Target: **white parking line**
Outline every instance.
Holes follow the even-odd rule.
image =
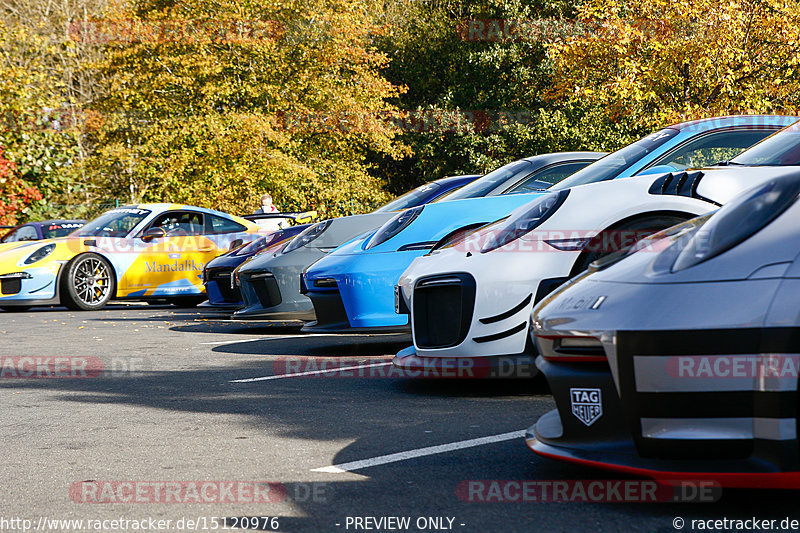
[[[349,472],[379,465],[402,461],[420,457],[448,452],[461,449],[485,445],[524,437],[526,430],[520,430],[507,433],[473,439],[401,452],[367,459],[312,469],[313,472],[337,473]]]
[[[231,383],[246,383],[297,377],[332,373],[363,368],[391,365],[391,362],[382,362],[372,364],[343,367],[339,367],[328,369],[284,374],[280,374],[268,376],[242,379],[229,381]]]

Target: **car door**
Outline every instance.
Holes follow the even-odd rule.
[[[215,241],[208,236],[206,217],[211,215],[191,210],[171,210],[157,216],[135,237],[145,242],[144,247],[136,246],[141,250],[133,265],[128,269],[120,283],[120,292],[123,296],[132,297],[175,296],[195,294],[203,291],[202,278],[203,266],[209,261],[221,253]],[[156,228],[162,230],[157,237],[153,238],[147,232]]]

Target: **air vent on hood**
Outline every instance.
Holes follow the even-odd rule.
[[[689,197],[699,199],[719,206],[721,204],[697,194],[697,188],[704,175],[702,171],[670,173],[657,179],[652,184],[648,192],[655,195],[669,195]]]

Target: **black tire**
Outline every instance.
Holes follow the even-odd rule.
[[[177,307],[183,307],[192,308],[207,300],[207,296],[186,296],[173,298],[170,301],[171,304]]]
[[[690,216],[666,215],[647,216],[632,220],[621,225],[603,232],[586,246],[590,251],[580,256],[573,269],[572,276],[579,274],[588,268],[591,263],[606,256],[616,252],[629,249],[634,243],[630,242],[625,245],[612,246],[618,242],[614,237],[613,233],[636,232],[639,241],[652,234],[688,220]],[[602,245],[603,241],[602,235],[612,233],[612,237],[607,240],[613,245],[608,247]]]
[[[61,303],[72,310],[101,310],[115,294],[116,283],[112,266],[105,258],[98,254],[92,253],[85,253],[75,257],[67,265],[61,279]]]
[[[23,312],[28,310],[32,307],[30,306],[0,306],[0,310],[1,309],[6,312]]]

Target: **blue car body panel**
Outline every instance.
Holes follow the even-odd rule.
[[[469,225],[493,222],[506,216],[513,210],[546,193],[525,193],[428,204],[407,227],[381,244],[365,249],[371,234],[342,246],[307,268],[303,275],[304,290],[314,303],[317,320],[304,327],[304,331],[406,330],[408,326],[408,315],[394,313],[394,285],[414,259],[429,252],[422,244],[437,242],[454,231]],[[694,121],[672,126],[650,135],[656,135],[669,129],[667,141],[645,154],[611,177],[616,179],[629,177],[644,172],[662,157],[681,147],[684,143],[708,132],[745,127],[750,130],[765,129],[765,135],[796,121],[796,117],[770,116],[759,115],[724,117]],[[603,158],[580,172],[603,163]],[[660,166],[653,167],[653,171],[668,172]],[[400,250],[417,244],[420,249]],[[561,183],[569,182],[571,177]]]

